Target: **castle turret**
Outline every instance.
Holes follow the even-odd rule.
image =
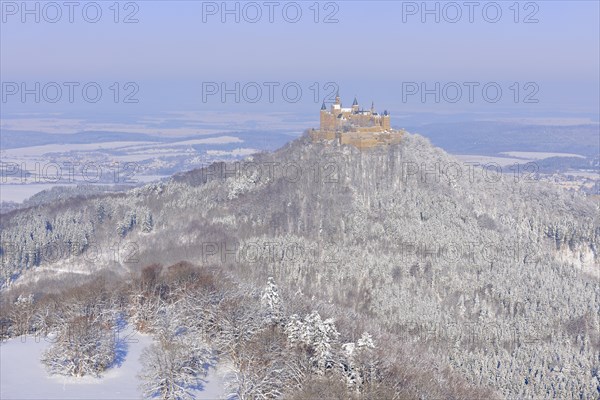
[[[356,96],[355,97],[352,106],[352,111],[353,113],[357,113],[359,110],[359,105]]]
[[[320,130],[323,131],[327,131],[331,130],[335,127],[334,126],[332,122],[332,114],[328,111],[324,101],[323,102],[320,111]]]
[[[339,114],[340,114],[341,110],[341,100],[339,94],[339,89],[336,93],[335,101],[331,106],[330,114],[331,113],[333,117],[332,125],[332,129],[336,124],[336,119]]]
[[[391,130],[391,124],[390,115],[387,110],[385,110],[382,119],[382,128],[386,130]]]

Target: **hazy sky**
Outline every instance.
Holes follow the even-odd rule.
[[[77,1],[73,11],[73,22],[69,22],[69,10],[63,3],[29,2],[27,7],[40,9],[40,23],[35,23],[33,14],[24,14],[20,2],[2,1],[1,50],[0,65],[4,92],[6,82],[28,83],[99,82],[108,98],[110,82],[136,82],[138,104],[95,104],[101,110],[194,110],[232,108],[239,110],[308,110],[318,106],[328,90],[324,87],[327,82],[337,83],[346,104],[356,94],[367,107],[372,100],[397,112],[402,110],[440,112],[456,110],[499,112],[513,109],[515,113],[579,112],[598,113],[600,57],[599,3],[595,1],[575,1],[503,2],[471,2],[472,9],[463,2],[428,2],[426,8],[439,10],[439,23],[435,14],[423,14],[423,2],[367,1],[318,2],[319,16],[315,15],[315,2],[227,2],[227,9],[238,9],[239,23],[235,21],[236,13],[223,15],[222,2],[172,1],[120,2],[118,17],[112,1],[93,3]],[[90,106],[66,101],[66,94],[55,104],[20,101],[17,94],[3,100],[4,116],[17,111],[66,111]],[[220,93],[207,95],[207,82],[224,83],[230,88],[256,81],[263,89],[262,97],[255,103],[246,100],[254,96],[252,83],[238,104],[234,95],[228,95],[222,105]],[[422,98],[415,88],[435,88],[436,81],[440,83],[439,93],[446,84],[454,82],[464,90],[459,102],[451,103],[456,85],[451,84],[439,103],[435,101],[435,93]],[[493,103],[482,98],[481,86],[494,81],[503,90],[501,102]],[[302,89],[302,100],[293,104],[282,97],[282,85],[295,81]],[[466,82],[477,82],[474,101],[469,103]],[[96,17],[96,3],[103,12],[97,23],[86,22],[83,13],[84,5],[90,22]],[[268,88],[263,82],[276,82],[273,103],[268,100]],[[131,12],[138,23],[122,23]],[[326,17],[333,13],[331,19],[338,22],[325,23]],[[59,19],[54,4],[58,4],[62,15]],[[525,102],[527,94],[538,103]],[[293,23],[298,8],[303,14]],[[263,15],[256,19],[258,8]],[[272,9],[274,22],[269,21]],[[312,85],[316,81],[319,92]]]

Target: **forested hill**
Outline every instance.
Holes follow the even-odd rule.
[[[110,269],[125,275],[153,263],[167,265],[182,261],[222,269],[240,280],[263,284],[271,276],[280,287],[305,299],[331,304],[369,320],[400,342],[422,347],[423,353],[463,377],[470,385],[489,388],[507,398],[597,398],[600,381],[600,287],[598,281],[600,233],[598,205],[584,196],[541,184],[525,172],[504,174],[461,163],[418,135],[407,134],[402,144],[360,151],[353,147],[311,143],[305,136],[272,153],[260,153],[240,163],[218,164],[174,176],[167,183],[151,184],[122,193],[64,200],[2,215],[1,229],[4,287],[40,281],[38,290],[54,290],[60,281],[78,274]]]

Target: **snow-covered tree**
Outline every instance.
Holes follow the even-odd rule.
[[[152,231],[154,227],[154,223],[152,214],[149,209],[145,209],[143,213],[141,225],[142,232],[147,233],[151,232]]]
[[[55,302],[46,302],[43,304],[39,304],[36,308],[35,312],[32,319],[32,325],[34,330],[38,333],[44,335],[48,334],[55,325],[57,321],[57,308]]]
[[[125,237],[137,224],[137,216],[135,211],[129,211],[125,216],[117,225],[117,232],[121,237]]]
[[[263,291],[261,297],[261,304],[263,308],[265,315],[265,320],[269,323],[277,323],[281,321],[283,314],[283,307],[280,295],[279,294],[278,288],[274,281],[274,277],[269,277],[266,288]]]
[[[374,382],[376,373],[379,366],[379,362],[374,351],[375,347],[375,344],[370,333],[364,332],[357,342],[355,351],[353,355],[353,360],[355,364],[356,374],[356,381],[355,383],[357,390],[363,390],[364,386]]]
[[[19,335],[29,333],[32,327],[32,319],[34,315],[34,297],[32,294],[26,295],[21,293],[16,300],[11,310],[11,315],[13,335]]]
[[[111,366],[115,359],[116,353],[115,335],[113,331],[105,322],[95,316],[80,316],[71,321],[68,325],[63,325],[55,337],[55,341],[42,357],[42,361],[47,367],[50,373],[79,377],[87,375],[100,376],[102,372]]]
[[[303,320],[296,315],[292,315],[289,322],[285,325],[285,331],[288,337],[290,343],[307,347],[314,354],[311,359],[315,372],[321,375],[334,366],[334,361],[332,347],[337,341],[339,334],[332,318],[323,320],[317,311],[313,311],[312,313],[305,316]]]
[[[183,400],[194,399],[193,391],[202,383],[201,378],[206,375],[206,364],[210,361],[209,354],[204,345],[190,337],[185,338],[170,336],[161,336],[158,341],[144,350],[141,356],[142,371],[139,376],[142,381],[141,388],[145,398],[158,398],[166,400]]]

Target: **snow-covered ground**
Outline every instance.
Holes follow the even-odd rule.
[[[512,151],[509,152],[504,152],[500,153],[511,157],[523,158],[527,159],[540,160],[547,158],[554,157],[573,157],[585,159],[585,156],[577,154],[567,153],[545,152],[534,152]]]
[[[471,163],[483,165],[490,164],[494,165],[498,165],[501,167],[510,166],[515,164],[529,162],[534,160],[530,159],[515,158],[503,157],[499,157],[480,155],[453,155],[461,161],[465,163]]]
[[[137,376],[141,370],[139,359],[143,349],[152,343],[151,336],[138,333],[128,328],[119,334],[119,338],[123,339],[119,359],[114,367],[105,372],[102,378],[85,377],[81,378],[75,378],[49,375],[44,366],[40,361],[42,354],[51,344],[49,339],[30,336],[25,336],[11,339],[0,344],[0,399],[4,400],[13,399],[25,399],[46,400],[59,399],[63,400],[74,399],[80,400],[87,399],[141,399],[141,393],[139,387],[140,382]],[[195,393],[197,399],[214,399],[223,398],[224,387],[221,375],[218,371],[210,370],[203,390]]]

